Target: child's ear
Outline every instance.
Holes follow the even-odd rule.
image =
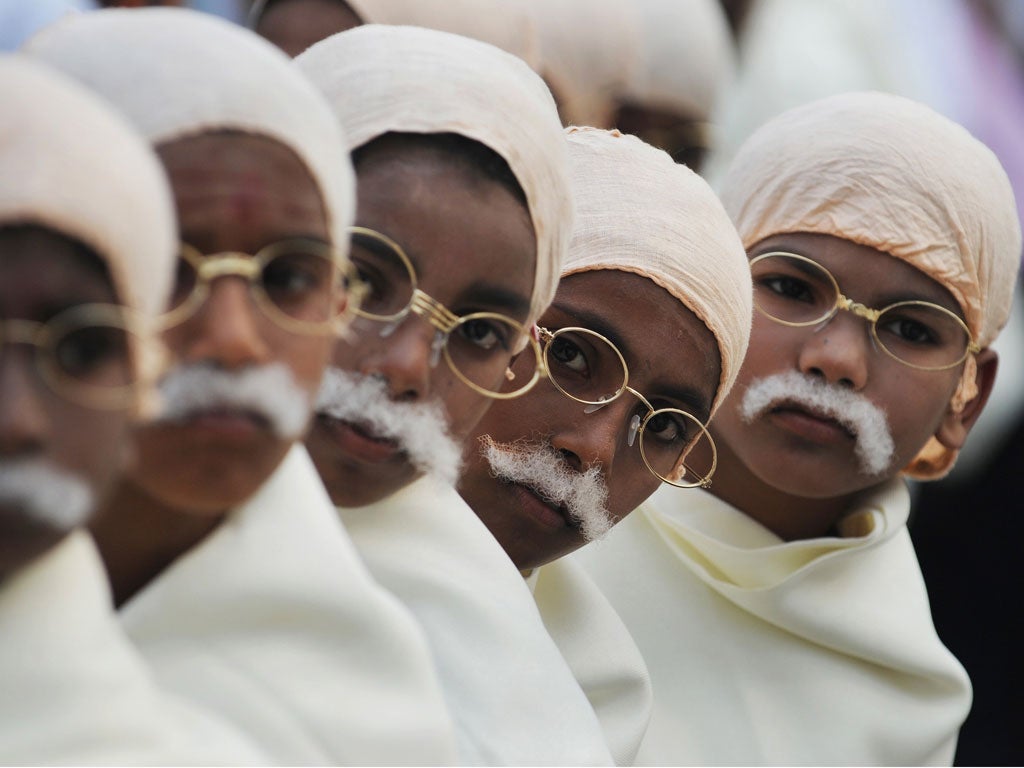
[[[977,396],[967,402],[959,413],[954,413],[951,406],[946,413],[935,436],[944,447],[954,450],[961,449],[971,429],[976,422],[992,392],[998,367],[998,356],[995,350],[986,348],[975,355],[977,369],[976,380],[978,391]]]

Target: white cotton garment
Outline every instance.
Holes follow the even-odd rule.
[[[454,489],[426,476],[381,502],[365,507],[338,510],[371,574],[413,613],[427,636],[458,736],[460,765],[609,765],[613,762],[594,711],[545,628],[523,578],[489,531]]]
[[[540,61],[538,69],[558,100],[563,121],[567,124],[611,128],[623,93],[638,64],[640,40],[637,18],[629,3],[612,0],[524,0],[532,12],[540,45]]]
[[[919,102],[880,92],[856,92],[825,98],[790,110],[764,124],[742,146],[721,183],[720,196],[748,249],[772,235],[806,232],[830,235],[874,248],[908,263],[947,289],[960,305],[970,332],[980,348],[988,347],[1008,320],[1021,254],[1021,227],[1010,181],[995,155],[968,131]],[[937,479],[952,469],[958,451],[943,447],[934,436],[904,471],[917,479]],[[960,407],[977,394],[974,359],[969,355],[954,403]]]
[[[413,27],[366,25],[331,37],[314,45],[294,60],[299,67],[327,97],[353,150],[388,132],[455,133],[484,144],[505,159],[525,193],[537,243],[534,285],[527,325],[533,323],[552,301],[573,226],[573,208],[569,185],[566,148],[555,104],[544,82],[523,61],[491,45],[444,32]]]
[[[232,130],[273,139],[293,151],[303,163],[321,192],[333,243],[343,250],[348,240],[347,227],[351,225],[355,209],[354,175],[339,128],[317,90],[295,70],[289,57],[256,34],[209,14],[177,8],[110,9],[63,19],[31,38],[24,49],[94,90],[123,112],[154,146],[190,136]]]
[[[624,90],[622,100],[641,106],[656,108],[684,115],[696,120],[710,120],[718,100],[730,87],[735,77],[736,65],[736,50],[727,20],[719,0],[631,0],[628,6],[635,15],[634,23],[638,30],[638,59]]]
[[[143,659],[126,638],[114,612],[106,574],[91,537],[77,530],[41,557],[0,584],[0,744],[0,765],[262,765],[268,758],[256,751],[242,734],[210,715],[159,690]]]
[[[650,721],[653,704],[652,686],[646,663],[623,621],[587,573],[572,558],[564,557],[534,570],[528,580],[545,626],[565,659],[596,713],[616,766],[633,765]]]
[[[365,24],[377,24],[416,26],[457,34],[491,44],[522,59],[536,69],[540,55],[540,46],[532,19],[525,4],[525,0],[414,0],[345,0]]]
[[[158,159],[139,134],[121,115],[73,80],[20,54],[0,56],[0,176],[0,227],[22,224],[42,226],[87,245],[107,265],[119,302],[145,319],[152,319],[165,308],[170,293],[177,255],[177,236],[172,195]],[[154,378],[160,355],[152,345],[143,345],[133,357],[141,380]]]
[[[703,490],[681,491],[665,486],[615,528],[607,539],[572,555],[593,577],[625,622],[648,664],[655,695],[654,714],[637,762],[646,765],[950,765],[958,731],[971,705],[971,687],[965,671],[938,638],[931,618],[926,590],[906,526],[911,501],[904,480],[896,478],[867,495],[839,525],[850,535],[784,542],[753,519]]]
[[[567,128],[573,194],[576,199],[576,225],[563,269],[563,277],[585,271],[613,269],[639,274],[660,285],[704,322],[716,338],[721,362],[721,375],[711,413],[715,412],[735,381],[747,349],[752,319],[752,287],[749,266],[739,237],[724,208],[705,181],[689,169],[674,162],[669,155],[632,136],[590,128]]]
[[[253,498],[231,513],[212,534],[180,558],[120,609],[123,625],[164,688],[213,710],[254,740],[272,764],[419,765],[453,764],[456,756],[452,726],[424,635],[408,611],[371,578],[341,524],[304,447],[297,445]]]

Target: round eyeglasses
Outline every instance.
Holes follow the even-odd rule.
[[[160,318],[159,327],[164,330],[181,324],[194,314],[208,297],[211,282],[221,277],[236,276],[249,281],[255,302],[266,316],[283,329],[297,334],[310,335],[336,334],[344,329],[357,292],[347,293],[353,273],[345,267],[334,248],[324,242],[303,238],[292,238],[268,245],[253,255],[237,252],[227,252],[205,255],[190,245],[182,243],[170,309]],[[340,301],[347,294],[348,301]]]
[[[113,410],[127,407],[132,403],[137,391],[137,382],[131,356],[140,349],[140,332],[123,307],[104,304],[86,304],[65,310],[44,323],[20,319],[0,320],[0,348],[14,344],[26,344],[35,347],[34,361],[42,379],[53,391],[72,402],[97,410]]]
[[[645,409],[645,413],[634,413],[630,419],[627,443],[631,448],[639,438],[639,450],[646,467],[661,480],[679,488],[709,487],[717,464],[717,451],[714,441],[703,423],[687,411],[676,408],[656,408],[639,392],[628,385],[629,374],[626,362],[619,349],[604,335],[582,327],[566,327],[554,331],[538,327],[541,345],[543,371],[556,389],[569,398],[586,406],[585,413],[593,413],[627,393],[637,398]]]
[[[881,309],[874,309],[853,301],[842,293],[834,276],[819,263],[805,256],[784,252],[768,252],[750,260],[756,309],[772,320],[787,326],[800,327],[825,324],[840,310],[849,311],[869,322],[873,341],[890,357],[912,368],[930,371],[944,370],[957,366],[970,354],[980,351],[964,321],[950,310],[930,302],[914,300],[897,302]]]
[[[435,328],[431,364],[436,365],[442,355],[455,376],[479,394],[496,399],[507,399],[520,396],[532,388],[539,378],[539,347],[523,325],[514,319],[498,313],[478,312],[459,316],[418,288],[414,267],[402,248],[387,236],[368,228],[351,227],[351,259],[362,285],[361,302],[352,312],[357,317],[384,324],[379,332],[382,337],[390,336],[412,313],[422,317]],[[526,345],[521,354],[531,359],[532,376],[513,375],[508,368],[510,357],[521,347],[525,339]]]

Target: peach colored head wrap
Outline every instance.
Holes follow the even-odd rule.
[[[577,221],[562,277],[584,271],[610,269],[637,273],[660,285],[704,322],[716,338],[721,360],[721,377],[711,411],[712,415],[733,386],[747,349],[752,321],[752,290],[750,272],[742,243],[724,208],[705,181],[689,169],[674,162],[670,156],[632,136],[591,128],[568,128],[567,132]]]
[[[320,190],[335,244],[347,244],[347,228],[354,220],[354,173],[337,123],[320,93],[295,69],[289,57],[253,33],[207,14],[169,7],[124,10],[106,10],[68,18],[49,27],[29,41],[25,49],[100,93],[127,116],[154,145],[218,130],[236,130],[276,140],[293,151],[305,165]]]
[[[736,56],[733,40],[726,18],[718,0],[633,0],[628,4],[639,30],[638,61],[630,76],[624,95],[625,100],[645,106],[663,109],[688,115],[697,120],[709,121],[717,97],[731,84],[735,74]]]
[[[177,238],[172,197],[163,170],[151,149],[123,118],[77,83],[20,55],[0,56],[0,213],[0,226],[29,224],[45,227],[85,244],[106,263],[120,302],[146,319],[153,319],[167,307],[177,255]],[[155,348],[140,349],[134,357],[142,381],[150,381],[160,357]]]
[[[636,65],[640,43],[635,14],[628,4],[617,0],[526,0],[531,8],[540,43],[540,59],[539,70],[558,98],[563,120],[568,124],[611,127],[618,102]]]
[[[491,44],[521,58],[534,68],[539,62],[539,45],[531,18],[522,0],[345,0],[365,24],[403,25],[423,27],[457,34]]]
[[[572,226],[572,204],[569,189],[566,146],[552,97],[541,79],[523,61],[488,44],[443,32],[412,27],[369,25],[338,34],[311,47],[294,61],[326,95],[343,127],[352,150],[388,132],[435,133],[453,132],[480,142],[504,157],[525,193],[537,242],[536,268],[528,323],[533,323],[553,299]]]
[[[961,127],[923,105],[904,98],[880,93],[851,93],[820,100],[792,110],[768,122],[743,144],[722,183],[722,199],[748,249],[771,235],[795,232],[825,233],[874,248],[906,261],[948,289],[962,308],[967,324],[980,348],[988,347],[1007,320],[1020,261],[1021,232],[1010,182],[993,153]],[[932,439],[904,472],[919,479],[939,478],[952,468],[957,454]],[[977,394],[975,360],[969,355],[952,407],[958,410]]]

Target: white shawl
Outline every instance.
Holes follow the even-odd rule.
[[[453,488],[426,476],[387,499],[367,507],[339,510],[371,573],[413,612],[427,634],[459,736],[460,763],[476,765],[608,765],[612,762],[594,713],[541,621],[537,608],[521,576],[489,531]]]
[[[164,686],[217,712],[254,738],[275,764],[445,764],[455,759],[451,727],[424,637],[408,612],[370,578],[340,523],[304,447],[298,444],[255,496],[226,519],[215,532],[183,556],[121,609],[123,623]]]
[[[654,686],[655,710],[638,762],[646,764],[783,764],[906,765],[951,764],[959,727],[968,713],[972,695],[965,671],[935,635],[925,588],[906,527],[910,497],[903,481],[895,479],[864,499],[855,517],[869,533],[854,538],[823,538],[785,543],[744,514],[704,491],[676,491],[666,486],[615,528],[608,538],[574,555],[598,582],[629,627],[647,661]]]

